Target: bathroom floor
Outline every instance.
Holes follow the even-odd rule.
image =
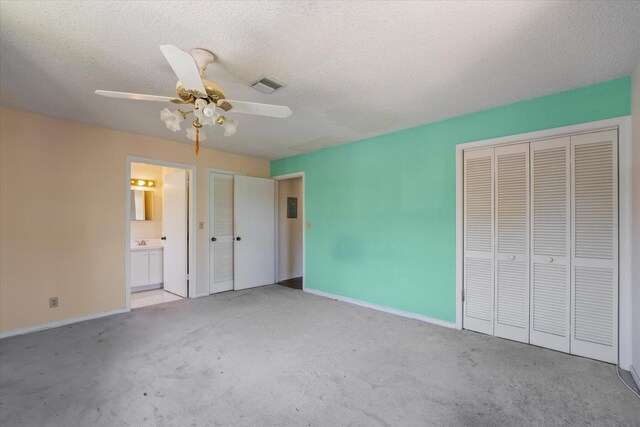
[[[134,309],[142,307],[164,303],[178,300],[182,299],[182,297],[166,291],[162,289],[156,289],[154,290],[132,293],[131,298],[131,308]]]

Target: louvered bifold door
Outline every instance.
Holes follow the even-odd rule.
[[[211,172],[209,184],[210,243],[210,293],[214,293],[226,291],[233,289],[234,248],[233,197],[234,176],[230,174],[217,173]]]
[[[574,245],[571,282],[572,302],[571,318],[572,322],[571,353],[613,363],[617,363],[618,306],[618,239],[617,130],[571,136],[572,164],[572,239]]]
[[[521,144],[495,148],[495,319],[494,333],[496,336],[529,343],[529,168],[529,143]]]
[[[530,322],[530,343],[569,353],[570,343],[570,186],[570,137],[563,137],[549,140],[532,142],[530,146],[531,168],[531,213]]]
[[[464,314],[463,318],[464,328],[488,334],[493,334],[494,295],[493,256],[494,228],[493,177],[494,173],[493,164],[493,148],[464,152],[464,269],[463,273],[464,283]]]

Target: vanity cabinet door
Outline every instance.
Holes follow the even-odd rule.
[[[131,287],[141,286],[149,285],[149,251],[132,251],[130,257],[131,255]]]
[[[152,285],[159,284],[163,283],[163,250],[149,250],[149,284]]]

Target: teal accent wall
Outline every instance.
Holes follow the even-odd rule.
[[[306,287],[455,323],[456,216],[456,144],[629,115],[631,106],[631,77],[627,76],[606,82],[453,118],[438,122],[271,162],[271,175],[275,176],[298,171],[305,171],[306,220],[313,226],[306,231]]]

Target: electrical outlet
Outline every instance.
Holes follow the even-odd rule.
[[[52,308],[57,308],[58,306],[58,297],[52,297],[50,298],[49,299],[49,307]]]

